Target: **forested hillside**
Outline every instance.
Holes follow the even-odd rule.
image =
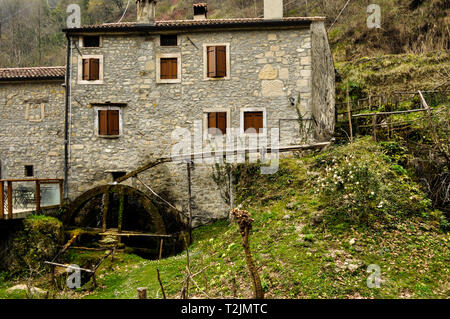
[[[370,29],[366,27],[367,6],[374,1],[362,0],[284,0],[286,16],[323,15],[327,17],[330,41],[333,48],[335,59],[344,60],[379,54],[421,53],[449,48],[449,38],[450,6],[448,1],[442,0],[381,0],[377,1],[381,8],[382,20],[380,29]],[[82,11],[82,24],[93,24],[107,22],[118,22],[123,15],[122,21],[134,21],[136,15],[135,0],[0,0],[0,67],[16,67],[46,65],[64,65],[65,39],[61,29],[65,26],[67,14],[66,9],[69,3],[78,3]],[[261,17],[263,13],[263,0],[208,0],[210,18],[245,17]],[[159,0],[157,7],[157,19],[192,19],[192,4],[197,0]]]

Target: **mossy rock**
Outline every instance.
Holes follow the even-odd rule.
[[[52,217],[37,215],[32,215],[24,220],[24,229],[18,233],[13,242],[11,252],[11,258],[9,267],[11,272],[16,273],[21,273],[30,269],[38,269],[42,267],[44,261],[52,259],[57,253],[60,245],[64,239],[64,231],[62,223],[57,219]]]

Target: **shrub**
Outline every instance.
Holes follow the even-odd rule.
[[[383,155],[382,148],[367,138],[361,138],[351,145],[338,147],[329,152],[317,157],[315,166],[321,168],[321,174],[315,181],[316,191],[319,195],[326,212],[325,219],[329,222],[339,223],[346,222],[370,225],[377,221],[389,222],[399,218],[416,215],[421,216],[429,210],[430,202],[424,195],[417,184],[408,176],[400,165],[389,165],[390,161]]]

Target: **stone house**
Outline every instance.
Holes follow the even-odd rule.
[[[8,177],[21,177],[24,165],[33,164],[48,177],[65,177],[66,195],[71,201],[95,186],[107,184],[153,159],[171,155],[177,142],[173,130],[186,130],[194,136],[200,136],[200,143],[193,141],[191,152],[202,152],[206,146],[216,145],[218,133],[224,133],[223,141],[233,132],[240,145],[248,145],[246,141],[256,136],[272,140],[271,129],[278,128],[277,143],[282,146],[329,140],[334,132],[334,69],[323,17],[297,17],[283,18],[283,0],[265,0],[265,18],[231,19],[207,19],[207,4],[194,4],[194,20],[155,21],[155,0],[137,0],[138,17],[136,22],[113,23],[65,29],[68,41],[65,100],[62,94],[61,77],[51,83],[27,81],[4,85],[5,79],[0,72],[1,142],[0,158]],[[229,208],[221,187],[213,177],[216,166],[198,160],[192,167],[192,185],[194,226],[227,216]],[[182,210],[186,210],[186,164],[181,162],[165,163],[138,176],[157,193]],[[7,116],[14,107],[23,111],[27,105],[39,102],[49,111],[54,109],[55,120],[44,117],[41,122],[23,122],[23,112],[17,120]],[[20,125],[35,126],[18,146],[13,137],[21,129]],[[135,178],[125,182],[130,186],[145,190]],[[15,152],[21,147],[32,149],[31,155]],[[49,143],[38,143],[33,138],[48,139]],[[64,129],[68,137],[64,149]],[[34,156],[34,161],[28,160],[26,156]],[[14,157],[14,162],[3,162]]]

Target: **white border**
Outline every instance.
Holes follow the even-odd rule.
[[[230,80],[231,78],[231,64],[230,47],[230,43],[204,43],[203,46],[203,76],[205,81],[211,81]],[[226,69],[227,74],[226,77],[216,78],[209,78],[207,75],[207,67],[208,69],[207,61],[208,63],[207,56],[207,47],[209,47],[210,46],[226,46],[226,55],[227,71]]]
[[[181,63],[182,63],[181,57],[181,53],[157,53],[156,56],[156,82],[159,83],[181,83],[182,81]],[[177,58],[177,79],[162,79],[160,78],[161,66],[160,64],[161,58]]]
[[[118,106],[112,106],[96,106],[93,108],[95,112],[94,132],[95,136],[99,137],[100,138],[118,138],[122,136],[123,136],[123,108]],[[117,135],[100,135],[99,132],[99,124],[98,111],[100,111],[101,110],[119,110],[119,134]]]
[[[78,79],[77,83],[80,84],[103,84],[104,82],[104,78],[103,74],[104,70],[104,64],[103,55],[81,55],[83,56],[78,56]],[[99,59],[99,80],[91,81],[86,80],[82,80],[83,72],[83,59],[89,59],[92,58]]]
[[[241,108],[240,111],[240,134],[242,135],[265,134],[267,130],[267,115],[266,108],[264,107],[250,107],[246,108]],[[245,133],[244,130],[244,113],[246,112],[263,112],[263,128],[262,132],[252,133]]]

